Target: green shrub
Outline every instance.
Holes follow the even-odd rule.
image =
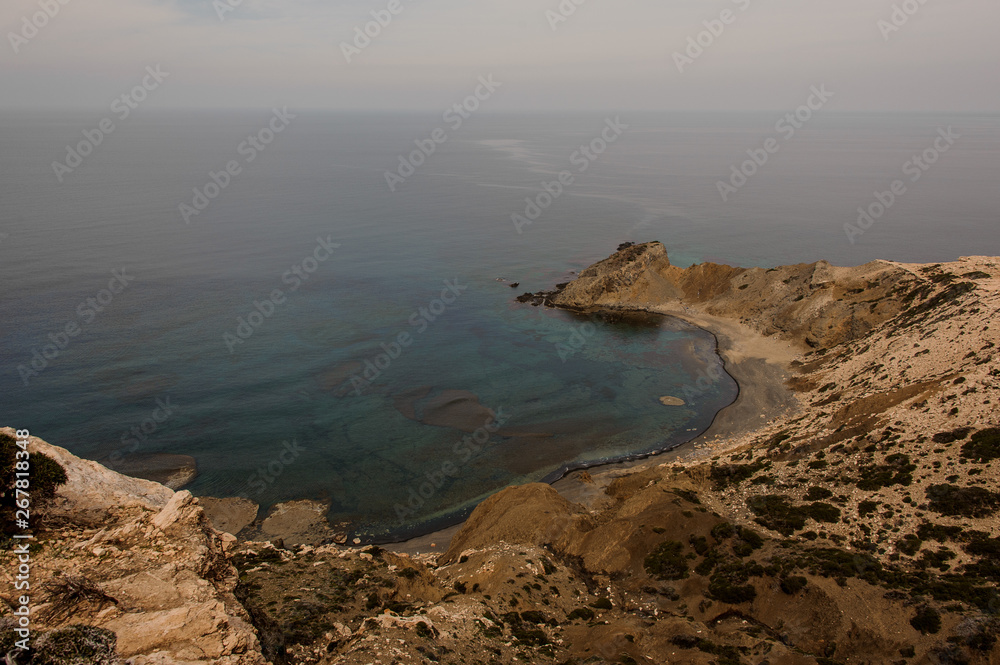
[[[972,431],[971,428],[961,428],[950,431],[940,432],[931,437],[934,443],[942,444],[946,444],[965,439],[969,434]]]
[[[739,604],[751,602],[756,598],[756,590],[752,585],[735,583],[723,577],[713,577],[710,581],[708,590],[711,597],[718,601],[733,604]]]
[[[950,526],[935,524],[924,522],[917,528],[917,535],[920,539],[925,541],[930,540],[941,542],[946,542],[954,539],[962,534],[963,528],[959,526]]]
[[[754,550],[760,549],[764,545],[764,540],[761,535],[749,528],[741,527],[739,530],[739,538]]]
[[[957,556],[954,552],[944,547],[940,547],[936,551],[924,550],[917,562],[918,566],[924,569],[931,567],[944,571],[948,570],[950,566],[947,562],[953,559]]]
[[[585,607],[575,609],[567,615],[567,619],[571,621],[578,619],[589,621],[593,619],[596,613],[592,609]]]
[[[726,522],[722,522],[713,527],[711,531],[711,536],[720,542],[735,535],[735,529],[732,524]]]
[[[910,620],[910,624],[917,630],[924,634],[933,634],[939,632],[941,628],[941,622],[939,612],[933,608],[926,606],[917,610],[916,615]]]
[[[601,610],[611,610],[613,607],[612,603],[609,599],[605,597],[601,597],[591,603],[591,607]]]
[[[746,564],[734,563],[718,567],[711,577],[708,588],[709,596],[714,599],[731,604],[739,604],[753,601],[756,597],[756,590],[749,582],[750,577],[759,577],[766,574],[765,569],[758,564],[752,562]]]
[[[807,584],[807,578],[800,576],[792,576],[781,579],[780,587],[783,592],[789,595],[794,595],[803,589]]]
[[[675,580],[687,578],[689,566],[687,559],[682,555],[683,547],[682,543],[675,541],[668,541],[661,544],[646,557],[644,564],[646,570],[649,575],[665,580]]]
[[[869,500],[865,500],[860,502],[858,506],[858,512],[861,517],[867,516],[876,512],[878,508],[878,502]]]
[[[42,453],[30,452],[28,459],[31,503],[30,520],[32,527],[37,528],[37,520],[44,511],[45,503],[55,496],[56,489],[69,480],[62,466],[52,458]],[[16,439],[6,434],[0,434],[0,509],[0,532],[7,536],[23,530],[16,528],[17,495],[15,486],[17,469],[15,464],[25,461],[17,459],[17,453],[21,450],[17,445]]]
[[[1000,505],[1000,495],[980,487],[959,487],[948,484],[940,484],[927,487],[926,494],[930,509],[941,514],[949,516],[962,516],[972,518],[980,518],[992,515]]]
[[[801,508],[792,506],[787,497],[780,495],[764,495],[750,498],[748,504],[751,511],[758,516],[758,523],[783,535],[788,536],[805,527],[807,515]]]
[[[118,665],[122,662],[116,654],[116,635],[109,630],[83,625],[74,625],[68,627],[46,632],[34,641],[30,665]]]
[[[676,488],[671,490],[673,493],[687,501],[696,505],[701,504],[701,502],[696,492],[694,492],[689,490],[677,489]]]
[[[896,546],[897,550],[909,556],[915,555],[919,550],[922,545],[921,539],[917,536],[913,534],[909,534],[897,541]]]
[[[548,618],[541,612],[536,610],[534,611],[526,611],[519,614],[522,621],[535,624],[544,624],[549,622]]]
[[[710,472],[710,476],[715,484],[715,489],[719,490],[724,489],[730,485],[739,484],[747,480],[760,471],[768,467],[770,464],[763,462],[757,462],[743,465],[736,464],[732,465],[712,465]]]
[[[703,561],[696,566],[694,570],[698,574],[704,576],[708,576],[719,562],[723,559],[721,555],[716,549],[712,549],[707,552]]]
[[[696,537],[692,535],[689,539],[689,543],[699,556],[704,556],[709,549],[707,538],[703,537]]]
[[[814,502],[803,509],[809,517],[818,522],[832,523],[840,520],[841,512],[837,507],[830,504],[819,502]]]
[[[676,635],[670,639],[672,644],[682,649],[696,649],[704,653],[710,654],[718,657],[718,665],[740,665],[743,663],[739,648],[731,646],[719,645],[701,637],[686,635]]]
[[[833,492],[826,488],[815,486],[811,486],[804,497],[808,501],[818,501],[829,498],[833,496]]]
[[[1000,458],[1000,429],[996,428],[991,428],[977,432],[973,434],[970,441],[963,445],[961,451],[961,455],[978,463],[986,463],[998,458]]]
[[[902,454],[894,454],[887,457],[884,464],[863,467],[859,470],[861,478],[857,483],[858,489],[865,491],[876,491],[882,488],[897,485],[909,486],[912,482],[912,473],[916,470],[917,466],[911,463],[908,455]]]

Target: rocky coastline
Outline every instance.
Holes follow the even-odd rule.
[[[82,624],[115,636],[117,652],[98,663],[213,665],[413,663],[692,663],[702,665],[832,665],[1000,662],[1000,487],[1000,449],[998,345],[1000,341],[1000,258],[968,257],[949,263],[917,265],[881,261],[849,269],[818,263],[759,270],[704,263],[684,269],[671,265],[663,244],[628,245],[553,291],[522,297],[525,304],[630,315],[646,313],[678,317],[715,333],[726,368],[742,386],[740,396],[692,446],[637,462],[576,471],[556,483],[507,488],[486,501],[460,527],[391,548],[239,541],[225,530],[243,530],[250,508],[213,505],[155,483],[128,478],[34,438],[31,447],[66,468],[67,480],[50,503],[33,557],[37,630],[56,631]],[[13,589],[14,554],[0,553],[0,577]],[[68,594],[79,601],[62,612]]]

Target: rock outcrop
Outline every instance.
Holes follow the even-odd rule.
[[[68,482],[60,487],[47,516],[48,526],[38,534],[38,551],[32,554],[31,573],[35,631],[84,624],[116,633],[118,653],[132,665],[265,665],[255,631],[246,612],[233,595],[239,577],[229,558],[236,538],[212,529],[196,499],[187,491],[175,492],[153,482],[125,477],[32,436],[29,448],[55,459],[67,472]],[[7,589],[13,589],[14,554],[8,550],[0,555],[0,573]],[[14,431],[8,428],[0,431],[13,437]]]
[[[824,261],[769,269],[746,269],[710,263],[700,264],[684,269],[671,265],[663,244],[654,242],[629,247],[581,272],[580,277],[550,298],[552,306],[573,309],[613,308],[648,309],[655,307],[696,307],[704,313],[741,322],[767,336],[775,335],[816,348],[827,348],[865,335],[878,325],[899,314],[905,306],[899,298],[890,297],[918,282],[918,278],[900,265],[882,260],[852,268],[835,267]]]

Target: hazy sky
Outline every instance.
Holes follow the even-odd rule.
[[[477,76],[491,74],[503,86],[488,103],[488,110],[785,109],[805,101],[810,86],[825,84],[834,94],[837,110],[1000,111],[1000,41],[995,34],[1000,17],[998,0],[693,0],[438,0],[395,0],[402,9],[349,64],[340,45],[354,41],[354,30],[391,4],[388,0],[3,0],[0,13],[4,42],[0,47],[0,106],[106,107],[142,80],[145,67],[158,64],[170,75],[150,96],[149,107],[269,107],[353,109],[443,110],[475,90]],[[702,35],[705,51],[680,71],[674,56],[726,9],[733,13],[719,36]],[[59,11],[26,42],[24,21],[48,3]],[[890,30],[893,7],[906,4],[913,16],[897,11],[898,30]],[[576,10],[561,22],[560,5]]]

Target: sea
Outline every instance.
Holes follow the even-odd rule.
[[[222,111],[139,111],[124,120],[107,111],[0,112],[0,424],[25,429],[78,455],[122,468],[159,454],[189,455],[197,460],[198,476],[186,487],[196,495],[248,497],[263,506],[305,497],[329,503],[329,520],[364,540],[383,542],[425,533],[463,518],[480,500],[509,485],[556,479],[570,470],[662,452],[702,433],[740,389],[725,371],[712,334],[677,320],[580,315],[516,302],[514,297],[564,283],[626,242],[661,241],[678,267],[709,261],[752,267],[818,261],[851,266],[878,259],[934,263],[969,255],[1000,255],[1000,116],[824,113],[792,126],[782,113],[596,113],[533,115],[352,114],[285,109]],[[684,398],[684,406],[665,406],[664,396]]]

